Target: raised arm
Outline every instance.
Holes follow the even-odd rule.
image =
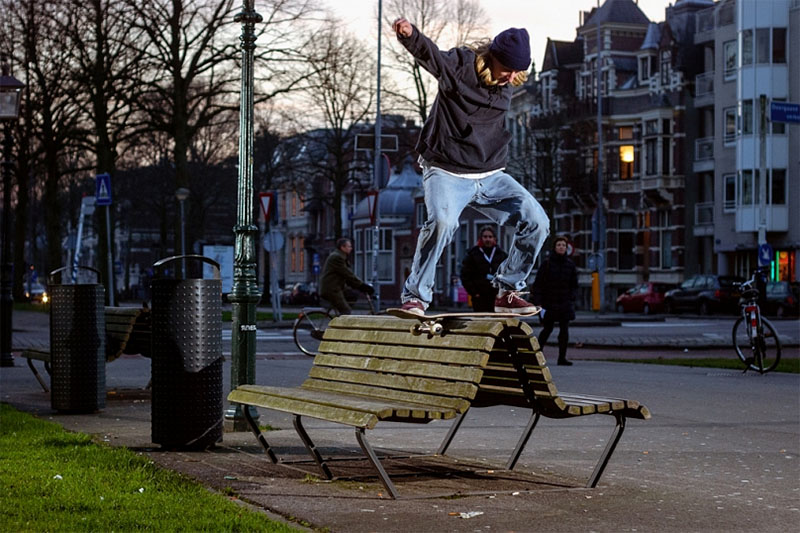
[[[423,68],[433,75],[446,88],[455,86],[457,77],[455,75],[456,70],[472,62],[474,56],[465,50],[467,49],[455,48],[443,53],[433,42],[406,19],[401,17],[395,20],[392,25],[399,41],[415,58]]]

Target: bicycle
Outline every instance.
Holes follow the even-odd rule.
[[[313,357],[317,355],[319,351],[319,347],[324,333],[332,319],[339,315],[335,308],[317,307],[308,307],[302,309],[294,323],[293,328],[293,334],[294,342],[303,354]],[[372,297],[365,293],[365,295],[369,308],[369,314],[373,315],[376,314]]]
[[[780,361],[781,351],[781,344],[777,333],[770,321],[763,317],[758,303],[759,291],[755,286],[757,273],[754,273],[751,279],[743,283],[739,286],[741,293],[739,304],[741,309],[741,315],[733,325],[732,334],[732,339],[737,355],[746,367],[743,373],[750,369],[755,370],[762,374],[774,370]]]

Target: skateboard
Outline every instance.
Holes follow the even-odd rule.
[[[446,313],[427,315],[420,315],[416,313],[398,308],[389,308],[386,310],[387,314],[399,318],[418,320],[420,323],[411,328],[412,334],[416,334],[427,333],[433,335],[443,335],[445,330],[443,322],[450,319],[469,318],[513,318],[534,316],[540,312],[542,308],[537,306],[533,312],[523,314],[517,313],[464,312]]]

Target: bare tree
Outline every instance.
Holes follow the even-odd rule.
[[[21,38],[22,46],[12,52],[13,63],[24,66],[27,88],[22,127],[26,130],[25,151],[19,154],[27,159],[18,164],[18,176],[33,176],[35,180],[28,184],[35,195],[41,195],[46,241],[45,269],[61,267],[65,204],[69,209],[72,199],[64,194],[68,187],[70,178],[87,165],[79,148],[88,135],[80,108],[75,102],[73,96],[77,88],[71,77],[71,65],[68,53],[69,43],[55,22],[62,14],[58,5],[40,0],[32,0],[24,3],[9,1],[3,2],[3,10],[8,28]]]
[[[411,84],[401,85],[399,89],[387,89],[387,95],[396,101],[399,108],[419,116],[421,121],[425,121],[436,93],[435,81],[397,40],[390,28],[392,21],[401,16],[409,20],[424,34],[430,38],[443,50],[464,45],[482,38],[486,38],[486,22],[488,18],[476,0],[389,0],[384,10],[385,15],[384,28],[388,28],[388,66],[397,73],[399,80],[411,80]]]
[[[343,227],[341,210],[343,193],[358,175],[351,167],[356,132],[366,117],[373,111],[374,81],[374,61],[371,54],[360,41],[352,35],[342,31],[340,24],[332,21],[322,25],[310,50],[308,61],[311,73],[309,90],[305,93],[303,102],[307,121],[300,129],[306,131],[297,142],[303,146],[293,154],[294,160],[302,159],[303,164],[295,175],[295,189],[308,199],[329,206],[334,214],[334,234],[341,237]]]
[[[239,25],[234,22],[234,13],[240,8],[231,0],[126,0],[133,16],[129,23],[146,35],[141,49],[146,72],[140,80],[143,95],[136,106],[142,117],[137,126],[138,131],[154,130],[167,134],[171,140],[175,188],[189,187],[189,159],[194,141],[203,129],[235,121],[239,103],[240,71]],[[292,31],[295,24],[299,24],[313,12],[310,0],[268,0],[259,3],[258,10],[265,22],[258,25],[259,33],[255,57],[260,83],[255,97],[258,104],[296,88],[305,77],[297,63],[301,57],[298,51],[303,49],[302,32]],[[216,140],[235,151],[236,135]]]

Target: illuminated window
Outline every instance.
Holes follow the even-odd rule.
[[[634,145],[622,145],[619,150],[620,157],[619,174],[619,178],[623,180],[631,179],[633,177],[634,157]]]

